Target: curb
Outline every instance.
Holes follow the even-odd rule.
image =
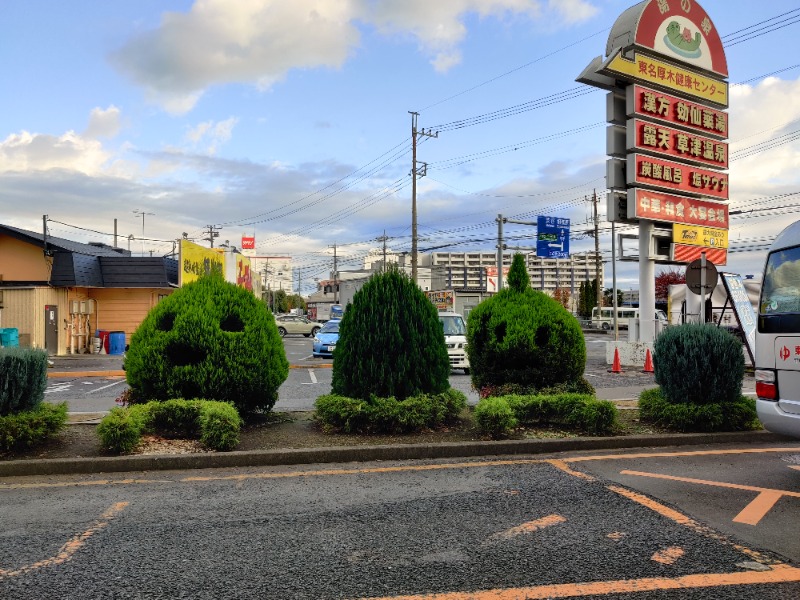
[[[79,371],[48,371],[47,378],[68,378],[91,377],[125,377],[125,370],[107,370]],[[332,363],[320,363],[307,365],[293,364],[289,365],[289,369],[304,369],[327,368],[332,368]]]
[[[736,432],[639,436],[571,439],[515,440],[476,442],[453,442],[434,444],[420,444],[273,450],[243,451],[216,453],[51,459],[31,459],[0,462],[0,477],[110,473],[114,472],[230,468],[331,463],[462,458],[491,456],[547,454],[560,452],[683,446],[729,443],[768,443],[798,440],[764,431]]]

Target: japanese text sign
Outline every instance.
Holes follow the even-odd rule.
[[[712,168],[728,169],[728,147],[727,143],[709,138],[638,119],[632,119],[628,121],[626,132],[628,149],[656,153],[669,157],[701,163]]]
[[[675,224],[673,227],[673,242],[678,243],[707,247],[708,248],[728,248],[728,230],[715,228],[681,224]]]
[[[569,236],[570,220],[565,218],[539,216],[537,221],[538,225],[537,244],[537,256],[541,257],[556,258],[569,258]]]
[[[641,116],[688,128],[714,136],[722,138],[727,138],[729,134],[727,113],[639,85],[634,84],[626,87],[626,115],[631,116]]]
[[[634,154],[627,157],[627,184],[632,185],[646,185],[693,194],[710,196],[719,199],[728,200],[728,178],[727,174],[708,170],[693,166],[651,157],[640,154]]]
[[[752,360],[754,356],[755,348],[756,315],[740,275],[728,273],[722,273],[722,279],[745,338],[748,351]]]
[[[693,225],[708,226],[727,229],[729,221],[728,206],[725,204],[638,188],[628,190],[628,217]]]

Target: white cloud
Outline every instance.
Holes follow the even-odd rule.
[[[104,110],[98,107],[93,109],[90,114],[89,124],[83,134],[84,138],[95,139],[99,137],[112,138],[118,134],[121,126],[120,119],[120,110],[113,105]]]
[[[226,0],[197,0],[188,13],[165,13],[159,27],[127,42],[112,58],[118,68],[146,90],[147,98],[175,114],[182,114],[192,109],[208,86],[234,82],[251,83],[263,90],[280,80],[292,69],[341,67],[360,41],[359,24],[374,27],[384,35],[407,35],[416,40],[422,53],[431,56],[431,63],[437,71],[446,71],[461,61],[459,46],[468,33],[463,21],[469,13],[483,17],[505,18],[520,16],[531,19],[546,19],[556,25],[570,25],[590,18],[598,10],[587,0],[549,0],[544,6],[541,0],[359,0],[253,0],[249,2],[230,2]]]
[[[187,139],[197,146],[204,144],[208,144],[205,149],[208,154],[215,154],[220,144],[227,142],[231,139],[233,127],[238,123],[237,117],[231,117],[225,120],[217,122],[211,121],[207,121],[199,124],[187,132]]]
[[[10,135],[0,143],[0,172],[18,172],[41,171],[53,169],[61,169],[80,172],[86,175],[95,175],[101,173],[110,156],[99,141],[85,138],[70,130],[60,136],[30,133],[25,130],[20,133]]]

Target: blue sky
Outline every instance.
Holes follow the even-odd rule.
[[[332,244],[337,244],[341,268],[357,268],[385,230],[392,250],[411,249],[410,110],[419,111],[419,127],[443,126],[438,137],[419,144],[418,159],[429,164],[427,176],[418,181],[419,249],[449,245],[442,250],[462,251],[494,248],[497,213],[527,221],[541,215],[571,218],[573,233],[588,229],[593,190],[605,197],[605,93],[574,82],[591,59],[604,53],[609,27],[632,2],[617,0],[321,0],[69,2],[30,0],[6,3],[0,17],[1,94],[0,99],[0,222],[39,231],[46,213],[51,234],[81,241],[110,242],[116,217],[121,243],[135,252],[166,254],[184,231],[199,241],[207,224],[222,225],[219,240],[238,245],[242,234],[256,234],[259,255],[291,255],[303,271],[305,293],[332,268]],[[764,21],[726,48],[732,86],[730,108],[731,152],[747,155],[731,162],[731,210],[758,210],[732,220],[728,271],[758,274],[764,258],[763,244],[796,218],[796,208],[765,209],[800,204],[800,61],[797,54],[800,14],[796,0],[706,0],[702,3],[723,38]],[[618,277],[621,288],[638,288],[636,264],[619,264]],[[609,224],[602,219],[601,249],[610,254]],[[594,249],[592,238],[573,239],[572,251]],[[447,124],[480,116],[480,123],[455,129]],[[510,236],[529,235],[533,229],[508,225]],[[513,106],[510,116],[487,118]]]

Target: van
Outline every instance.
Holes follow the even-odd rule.
[[[591,322],[593,327],[608,330],[614,328],[614,311],[613,307],[600,307],[599,312],[597,307],[593,307]],[[630,319],[638,319],[640,315],[638,307],[617,307],[617,324],[619,328],[628,328]],[[662,310],[656,310],[654,317],[663,325],[667,325],[667,318],[666,313]]]
[[[469,374],[470,370],[469,363],[466,351],[467,344],[466,331],[466,326],[462,315],[452,312],[439,312],[439,319],[443,329],[451,369],[462,369],[465,374]]]
[[[800,437],[800,220],[782,231],[770,247],[766,260],[758,309],[757,327],[755,333],[755,355],[756,405],[758,416],[765,428],[776,433]]]

